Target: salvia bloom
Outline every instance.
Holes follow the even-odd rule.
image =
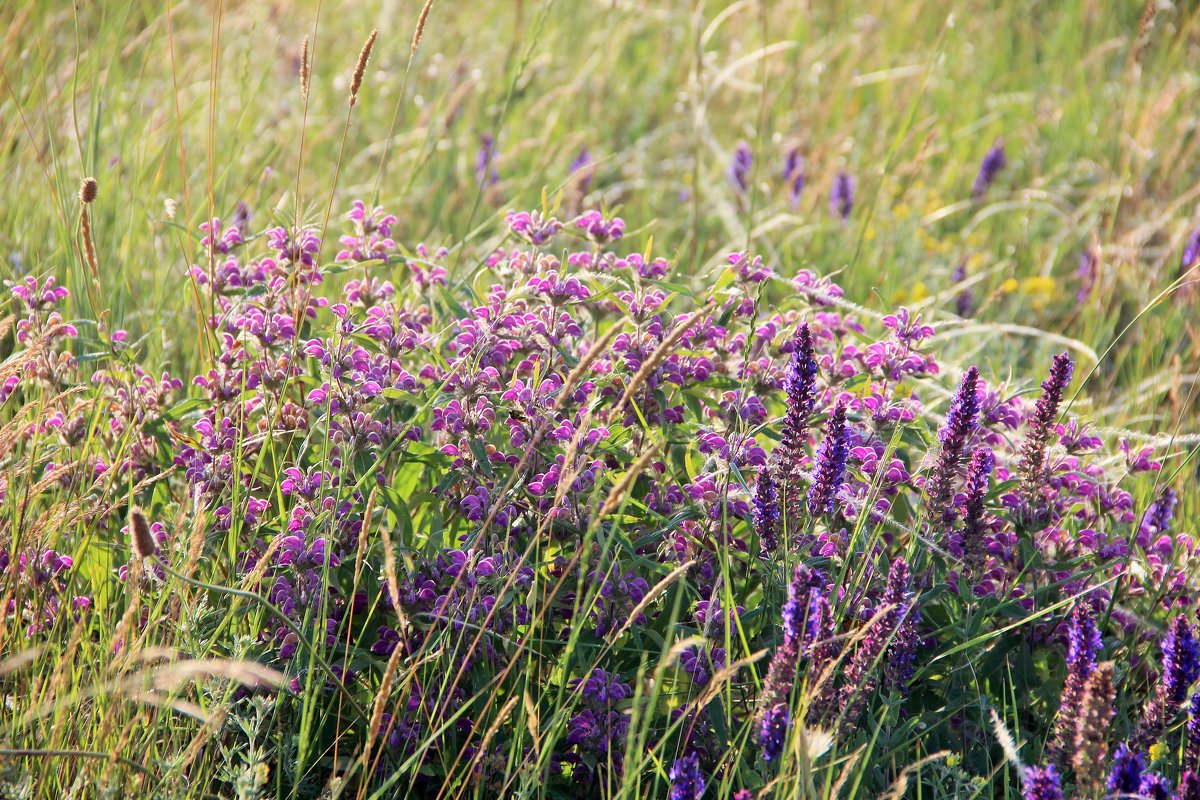
[[[1177,709],[1186,699],[1188,690],[1200,675],[1200,648],[1195,629],[1184,615],[1179,615],[1174,618],[1167,635],[1162,644],[1162,657],[1163,672],[1159,688],[1159,696],[1168,710]]]
[[[828,422],[824,439],[817,453],[817,463],[812,483],[807,494],[807,505],[809,513],[814,516],[834,512],[836,494],[840,487],[847,463],[849,448],[845,403],[839,401]]]
[[[827,578],[822,573],[800,563],[794,569],[782,613],[784,639],[772,658],[757,705],[760,724],[765,725],[765,721],[778,703],[786,705],[792,689],[798,662],[807,646],[818,640],[822,633],[818,626],[826,616],[822,602]]]
[[[773,706],[763,718],[760,724],[759,739],[764,762],[770,763],[776,760],[782,755],[791,723],[790,706],[786,703],[781,702]]]
[[[1104,782],[1109,729],[1115,713],[1114,702],[1116,694],[1113,681],[1114,667],[1112,662],[1105,662],[1098,665],[1086,681],[1080,703],[1080,715],[1074,722],[1073,751],[1069,759],[1078,783],[1087,788],[1094,794]]]
[[[808,435],[808,423],[816,402],[816,380],[818,368],[811,328],[806,322],[800,326],[794,340],[794,347],[785,373],[786,411],[778,457],[786,492],[791,496],[798,481]]]
[[[979,447],[973,452],[966,474],[964,491],[962,540],[961,544],[966,572],[973,577],[977,576],[986,564],[987,554],[987,544],[985,540],[988,530],[986,515],[986,502],[990,476],[993,470],[995,460],[992,451],[985,447]]]
[[[974,293],[970,288],[964,287],[955,295],[955,313],[962,317],[970,317],[974,308]],[[963,283],[967,279],[966,259],[958,263],[951,275],[951,281],[956,284]]]
[[[955,482],[970,437],[976,427],[979,408],[977,393],[979,377],[977,367],[971,366],[964,374],[958,390],[953,398],[944,423],[939,432],[940,451],[931,474],[927,491],[927,503],[929,519],[943,530],[954,521],[955,513],[952,503]]]
[[[853,177],[845,172],[840,172],[835,176],[830,197],[830,211],[843,222],[847,222],[853,209],[855,189],[855,182]]]
[[[1077,292],[1077,302],[1084,303],[1091,297],[1099,277],[1100,261],[1100,251],[1094,247],[1086,247],[1080,255],[1079,265],[1076,271],[1076,276],[1079,281],[1079,288]]]
[[[1139,792],[1142,777],[1145,767],[1144,756],[1130,749],[1125,743],[1121,743],[1115,752],[1106,787],[1109,792],[1134,795]]]
[[[856,723],[860,711],[867,698],[877,685],[876,672],[883,664],[882,660],[897,638],[898,629],[905,624],[914,612],[914,605],[909,588],[910,567],[904,558],[896,558],[892,563],[884,590],[865,634],[858,642],[846,667],[840,695],[840,703],[843,726],[850,726]],[[900,655],[907,670],[912,658],[911,651]],[[915,645],[910,634],[901,646],[908,650]]]
[[[1084,605],[1078,605],[1074,611],[1068,632],[1066,660],[1067,672],[1060,705],[1051,752],[1060,756],[1065,752],[1079,717],[1086,682],[1096,669],[1098,654],[1102,646],[1102,636],[1096,625],[1091,611]]]
[[[1135,734],[1136,741],[1145,744],[1156,740],[1178,712],[1187,698],[1189,689],[1200,675],[1200,646],[1195,629],[1181,613],[1174,618],[1161,644],[1162,656],[1162,672],[1155,696],[1147,705]]]
[[[1171,786],[1169,781],[1160,773],[1152,772],[1147,772],[1142,775],[1139,785],[1138,794],[1140,798],[1147,798],[1147,800],[1170,800]]]
[[[1063,796],[1058,773],[1053,765],[1027,767],[1025,771],[1022,789],[1022,796],[1024,800],[1062,800]]]
[[[1188,710],[1188,719],[1185,730],[1185,736],[1184,765],[1194,770],[1200,767],[1200,692],[1192,695]]]
[[[594,174],[593,160],[589,148],[583,147],[569,165],[568,171],[569,175],[575,178],[578,189],[581,194],[588,194]]]
[[[1002,169],[1008,165],[1002,140],[997,140],[993,147],[987,151],[981,163],[979,171],[972,187],[972,198],[979,199],[984,196]]]
[[[1175,792],[1172,796],[1172,800],[1200,800],[1200,776],[1194,769],[1190,768],[1185,770],[1180,777],[1178,785]]]
[[[777,491],[769,468],[765,467],[759,470],[754,500],[754,521],[762,552],[767,553],[774,553],[778,547],[778,525],[780,518]]]
[[[699,754],[694,752],[675,761],[669,773],[671,784],[669,796],[670,800],[697,800],[703,795],[706,785],[706,780],[700,766]]]
[[[1181,270],[1187,270],[1193,267],[1200,262],[1200,227],[1197,227],[1187,238],[1181,257]]]
[[[753,161],[752,153],[748,144],[742,140],[737,146],[733,154],[727,173],[730,183],[737,192],[744,195],[748,190]]]
[[[795,209],[799,204],[806,180],[803,157],[801,156],[798,148],[792,148],[786,155],[782,172],[782,177],[788,192],[790,206]]]
[[[476,162],[476,173],[477,183],[482,187],[487,187],[499,183],[499,175],[495,165],[497,150],[495,138],[490,134],[485,133],[480,136],[480,147]]]
[[[1071,380],[1074,364],[1065,352],[1054,357],[1049,376],[1042,382],[1042,392],[1028,423],[1028,432],[1023,446],[1019,469],[1022,481],[1021,489],[1027,512],[1039,518],[1042,510],[1036,507],[1047,482],[1047,447],[1053,435],[1059,407],[1065,391]]]

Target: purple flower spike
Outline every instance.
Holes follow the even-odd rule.
[[[972,198],[978,200],[984,196],[998,175],[1007,165],[1007,161],[1002,139],[997,141],[985,155],[972,188]]]
[[[985,537],[987,533],[986,500],[990,477],[994,467],[994,456],[991,450],[981,446],[973,452],[965,480],[965,497],[963,505],[964,522],[962,536],[963,558],[969,573],[976,576],[984,567],[987,557]]]
[[[1194,770],[1200,767],[1200,692],[1192,695],[1189,705],[1188,716],[1185,732],[1184,766]]]
[[[1025,800],[1062,800],[1063,796],[1060,783],[1060,779],[1053,764],[1040,767],[1036,766],[1028,767],[1025,771],[1021,797]]]
[[[575,178],[580,194],[587,194],[593,178],[594,169],[591,154],[588,148],[584,147],[579,152],[568,168],[569,175]]]
[[[760,724],[759,739],[764,762],[770,763],[776,760],[782,755],[791,723],[790,707],[785,703],[778,703],[765,715]]]
[[[1181,270],[1188,270],[1200,262],[1200,227],[1197,227],[1189,236],[1186,242],[1181,258]]]
[[[676,760],[669,773],[671,784],[669,795],[670,800],[698,800],[704,792],[706,785],[706,781],[700,766],[698,753],[695,752]]]
[[[792,148],[785,157],[782,175],[784,183],[787,187],[790,205],[794,209],[798,207],[806,181],[804,166],[804,160],[797,148]]]
[[[928,518],[944,532],[954,522],[955,512],[952,503],[954,486],[969,438],[976,428],[979,409],[979,401],[977,395],[979,370],[972,365],[963,375],[960,386],[952,401],[944,424],[939,432],[940,452],[932,472],[927,491]]]
[[[817,365],[813,340],[810,327],[806,322],[800,326],[795,339],[795,345],[784,379],[787,409],[782,434],[779,461],[786,494],[789,500],[795,496],[808,433],[808,422],[815,405]],[[795,512],[795,503],[789,503],[789,512]]]
[[[853,208],[855,189],[855,179],[846,172],[839,172],[835,177],[830,198],[830,208],[832,213],[844,222],[848,221]]]
[[[749,145],[742,140],[736,147],[727,173],[730,183],[737,192],[742,195],[746,194],[749,188],[750,175],[753,163],[753,157]]]
[[[761,549],[764,554],[774,553],[778,546],[778,538],[777,533],[780,516],[777,497],[777,491],[769,468],[764,467],[759,471],[753,505],[755,527],[759,537]]]
[[[1041,510],[1037,506],[1047,480],[1046,449],[1053,435],[1059,408],[1065,391],[1071,380],[1074,364],[1065,352],[1054,357],[1049,375],[1042,385],[1042,392],[1029,423],[1028,433],[1023,446],[1019,469],[1022,479],[1021,493],[1027,510],[1036,516],[1041,516]]]
[[[1178,785],[1175,792],[1172,796],[1172,800],[1200,800],[1200,776],[1192,769],[1186,769],[1181,775]]]
[[[1138,789],[1138,797],[1150,800],[1170,800],[1170,782],[1162,775],[1155,772],[1147,772],[1142,775]]]
[[[497,151],[495,138],[490,134],[485,133],[480,136],[480,149],[477,156],[476,169],[477,182],[482,187],[492,186],[499,181],[499,176],[495,166]]]
[[[1200,675],[1200,643],[1195,630],[1184,615],[1179,615],[1174,618],[1167,636],[1162,644],[1163,658],[1163,674],[1159,689],[1159,696],[1171,712],[1179,708],[1186,698],[1188,690]]]
[[[807,495],[808,512],[814,516],[834,512],[836,494],[840,487],[846,466],[849,450],[845,403],[839,401],[830,418],[826,430],[826,436],[817,453],[817,464],[812,484]]]
[[[906,560],[900,556],[893,561],[889,571],[886,585],[866,634],[858,643],[845,669],[845,677],[841,690],[842,723],[847,726],[855,724],[865,702],[878,684],[876,672],[887,652],[889,658],[898,657],[901,662],[900,674],[892,673],[888,681],[894,685],[897,678],[907,679],[903,672],[911,669],[912,653],[896,653],[891,649],[897,645],[907,651],[915,645],[915,607],[909,587],[910,570]],[[903,630],[908,625],[914,626],[909,631]]]
[[[1112,764],[1107,783],[1107,791],[1123,794],[1135,794],[1139,791],[1142,775],[1145,768],[1143,756],[1130,749],[1125,743],[1121,743],[1114,754]]]
[[[1098,653],[1102,647],[1102,636],[1089,609],[1083,605],[1078,605],[1075,610],[1069,627],[1066,659],[1067,673],[1060,704],[1051,751],[1057,758],[1065,753],[1072,734],[1083,711],[1082,705],[1085,683],[1096,670]]]

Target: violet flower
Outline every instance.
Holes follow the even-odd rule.
[[[749,145],[742,140],[737,146],[732,157],[730,165],[727,172],[727,176],[731,184],[738,194],[744,195],[748,192],[751,171],[753,163],[753,157]]]
[[[1181,257],[1181,270],[1185,271],[1190,269],[1200,262],[1200,227],[1197,227],[1187,238]]]
[[[1162,774],[1154,772],[1147,772],[1142,775],[1138,789],[1138,796],[1147,800],[1170,800],[1170,783]]]
[[[909,567],[905,558],[899,557],[892,562],[885,588],[865,635],[859,640],[844,670],[844,679],[839,698],[842,712],[842,725],[849,726],[855,724],[864,703],[877,684],[876,670],[895,637],[899,628],[914,611],[909,586]]]
[[[794,209],[798,207],[806,181],[804,159],[800,154],[798,148],[792,148],[785,157],[782,178],[787,187],[790,206]]]
[[[855,189],[855,179],[846,172],[838,172],[834,179],[830,199],[830,208],[832,213],[839,218],[843,223],[847,222],[853,209]]]
[[[770,763],[776,760],[782,755],[791,724],[791,714],[789,704],[781,702],[773,706],[767,713],[760,722],[759,741],[764,762]]]
[[[480,136],[480,149],[477,156],[476,165],[476,176],[478,185],[485,188],[499,182],[499,176],[495,164],[497,150],[495,138],[491,134],[485,133]]]
[[[974,294],[970,288],[964,288],[955,296],[955,313],[962,317],[970,317],[973,310],[974,304]],[[964,258],[955,268],[951,275],[951,281],[956,284],[959,284],[966,280],[967,275],[966,268],[966,261]]]
[[[671,783],[669,794],[670,800],[698,800],[703,794],[706,787],[706,780],[700,766],[698,753],[694,752],[676,760],[669,772]]]
[[[1184,765],[1190,769],[1197,769],[1200,765],[1200,692],[1192,695],[1188,710],[1188,720],[1185,727],[1184,742]]]
[[[1138,793],[1142,776],[1145,766],[1144,757],[1130,749],[1127,744],[1121,742],[1114,754],[1112,767],[1110,771],[1106,787],[1109,792],[1134,795]]]
[[[1175,792],[1172,796],[1172,800],[1200,800],[1200,777],[1194,769],[1188,768],[1181,774],[1178,785]]]
[[[574,178],[580,194],[586,195],[590,187],[594,174],[593,161],[588,147],[583,147],[569,165],[568,174]]]
[[[993,147],[987,151],[981,163],[979,171],[973,185],[971,195],[973,199],[981,199],[986,193],[1001,170],[1007,166],[1007,160],[1002,140],[997,140]]]
[[[1059,777],[1053,764],[1042,766],[1033,766],[1026,768],[1022,788],[1022,800],[1062,800],[1063,796]]]

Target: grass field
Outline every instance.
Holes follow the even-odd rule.
[[[706,797],[1143,797],[1200,800],[1200,555],[1196,551],[1200,433],[1200,11],[1185,2],[533,2],[15,1],[0,6],[0,503],[0,797]]]

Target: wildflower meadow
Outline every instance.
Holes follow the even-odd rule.
[[[0,11],[0,787],[2,798],[492,798],[1200,800],[1200,9],[1187,2],[580,1],[266,0],[15,1]]]

